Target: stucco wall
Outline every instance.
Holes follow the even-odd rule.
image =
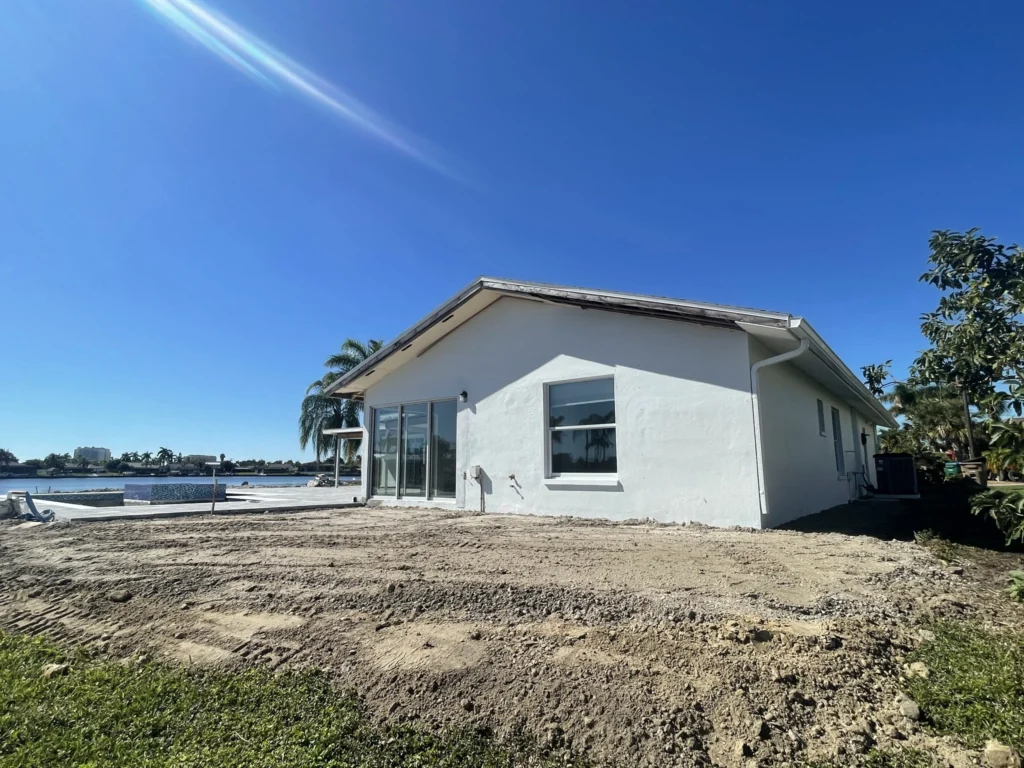
[[[450,397],[466,390],[469,402],[459,405],[457,495],[453,506],[490,512],[585,515],[615,519],[649,517],[662,521],[700,521],[716,525],[759,525],[759,516],[749,389],[749,351],[745,332],[504,298],[423,354],[370,388],[366,393],[367,417],[371,406]],[[616,486],[559,487],[545,478],[546,421],[543,384],[609,374],[615,377],[618,470]],[[484,475],[480,485],[462,474],[472,465],[481,465]],[[363,473],[363,491],[366,495],[370,471]]]
[[[782,363],[761,369],[759,394],[766,496],[768,512],[762,522],[762,527],[774,527],[793,519],[845,503],[857,493],[857,479],[851,475],[863,465],[863,450],[859,436],[861,427],[869,433],[868,457],[874,453],[874,427],[869,420],[790,363]],[[838,409],[841,422],[846,475],[840,476],[836,469],[831,410]],[[764,346],[751,339],[750,344],[751,364],[773,355]],[[819,398],[824,404],[825,436],[820,435],[816,402]]]

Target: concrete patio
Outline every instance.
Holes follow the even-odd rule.
[[[359,493],[360,489],[357,485],[334,488],[290,487],[265,488],[259,487],[246,488],[228,487],[227,502],[217,502],[214,512],[219,515],[239,514],[274,511],[279,512],[360,506]],[[56,520],[92,521],[165,518],[183,517],[193,515],[206,515],[211,513],[211,503],[190,503],[95,507],[40,499],[36,504],[40,511],[50,509],[56,514]]]

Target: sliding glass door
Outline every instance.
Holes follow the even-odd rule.
[[[428,403],[401,406],[401,413],[401,497],[426,497],[426,462],[428,438]]]
[[[399,408],[379,408],[374,410],[372,477],[373,484],[372,491],[373,495],[384,496],[395,495],[397,489],[399,432]]]
[[[372,409],[373,422],[371,495],[376,496],[410,498],[456,498],[456,440],[457,404],[454,399]]]
[[[456,425],[457,405],[455,400],[437,402],[431,403],[431,497],[436,498],[454,498],[456,486]]]

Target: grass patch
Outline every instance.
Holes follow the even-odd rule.
[[[926,548],[939,559],[948,564],[955,564],[960,562],[961,556],[961,546],[943,537],[931,529],[926,529],[914,532],[914,539],[917,544]]]
[[[480,733],[460,732],[437,736],[401,726],[378,727],[368,721],[356,697],[336,692],[325,675],[314,672],[275,674],[257,668],[235,673],[151,664],[129,666],[87,658],[82,652],[69,653],[39,640],[0,633],[0,766],[14,768],[130,766],[145,768],[160,766],[217,768],[258,766],[356,768],[515,768],[523,766],[555,766],[523,741],[500,744]],[[41,671],[50,663],[70,663],[67,673],[45,679]]]
[[[854,757],[848,755],[841,763],[837,760],[821,761],[800,764],[800,768],[845,768],[851,765],[855,765],[859,768],[937,768],[940,764],[936,757],[918,749],[902,747],[891,749],[872,749],[867,755]]]
[[[943,621],[932,625],[936,639],[924,643],[909,656],[909,661],[922,661],[929,667],[930,675],[927,679],[915,678],[907,682],[908,694],[917,701],[929,723],[939,733],[958,736],[974,748],[981,748],[987,739],[995,738],[1013,747],[1020,752],[1024,751],[1024,634],[988,631],[970,623]]]

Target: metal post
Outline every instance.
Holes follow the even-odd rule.
[[[340,465],[340,452],[342,439],[340,434],[335,436],[336,437],[335,452],[335,463],[334,482],[334,486],[337,487],[339,483]]]
[[[217,491],[216,470],[216,466],[212,466],[213,478],[213,494],[211,508],[211,514],[215,513],[215,508]]]

